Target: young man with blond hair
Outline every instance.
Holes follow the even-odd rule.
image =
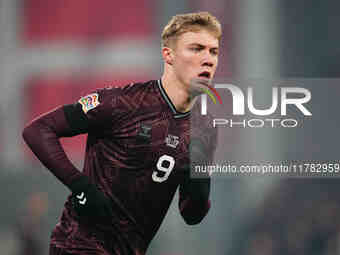
[[[210,178],[196,179],[190,178],[190,163],[196,160],[189,155],[196,155],[197,159],[211,158],[216,144],[216,132],[207,132],[208,124],[202,124],[199,129],[190,127],[190,118],[194,114],[191,110],[201,89],[209,85],[217,67],[219,43],[221,35],[221,25],[210,13],[202,12],[174,16],[163,30],[162,37],[162,55],[164,62],[164,72],[161,79],[132,84],[119,88],[107,88],[97,90],[71,105],[65,105],[40,116],[25,127],[23,134],[24,140],[42,163],[65,185],[72,191],[66,202],[60,221],[52,232],[50,247],[50,255],[84,254],[105,254],[138,255],[145,254],[148,246],[159,228],[167,212],[177,188],[179,187],[179,206],[180,212],[186,223],[191,225],[200,223],[210,209]],[[85,159],[83,171],[79,171],[68,159],[59,141],[60,137],[69,137],[84,133],[88,134]]]

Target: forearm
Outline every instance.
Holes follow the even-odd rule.
[[[210,157],[207,157],[208,153],[206,152],[205,147],[203,143],[200,139],[192,139],[190,146],[190,165],[183,171],[186,173],[181,184],[180,188],[180,192],[179,207],[181,214],[185,220],[189,224],[196,224],[200,222],[205,216],[208,212],[210,208],[210,199],[209,201],[211,179],[208,173],[202,173],[194,178],[190,178],[190,171],[194,171],[195,165],[207,165]]]
[[[32,151],[41,162],[46,167],[65,185],[69,187],[74,180],[83,174],[71,163],[61,145],[59,139],[61,137],[65,137],[74,135],[67,123],[63,109],[61,107],[53,111],[43,115],[36,119],[26,126],[23,132],[23,138]]]

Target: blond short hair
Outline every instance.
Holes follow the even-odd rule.
[[[199,12],[195,13],[182,14],[173,16],[169,22],[164,28],[162,34],[162,47],[171,47],[178,37],[180,35],[186,32],[196,32],[205,29],[212,33],[218,40],[221,38],[222,32],[221,25],[219,21],[218,21],[216,17],[207,12]]]

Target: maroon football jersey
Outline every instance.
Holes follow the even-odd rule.
[[[189,143],[191,135],[190,122],[191,112],[183,113],[177,112],[163,88],[160,80],[153,80],[148,82],[132,84],[121,88],[107,88],[99,90],[80,99],[78,105],[86,115],[88,123],[87,130],[80,131],[88,133],[84,166],[83,171],[90,179],[112,202],[114,214],[112,221],[105,224],[99,223],[78,224],[77,216],[72,208],[70,197],[66,203],[61,219],[52,234],[52,243],[58,247],[64,247],[71,253],[80,250],[94,250],[103,249],[103,255],[107,251],[119,254],[144,254],[150,242],[159,228],[164,218],[178,187],[187,176],[189,160]],[[203,122],[194,135],[200,138],[209,154],[213,152],[216,142],[216,132],[207,132],[208,125]]]

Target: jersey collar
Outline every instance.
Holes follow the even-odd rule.
[[[190,115],[191,111],[190,110],[186,112],[182,113],[183,112],[178,112],[175,107],[171,101],[164,88],[162,84],[161,80],[160,78],[157,82],[160,92],[163,98],[166,102],[173,113],[174,114],[174,118],[180,118],[185,117],[189,115]]]

